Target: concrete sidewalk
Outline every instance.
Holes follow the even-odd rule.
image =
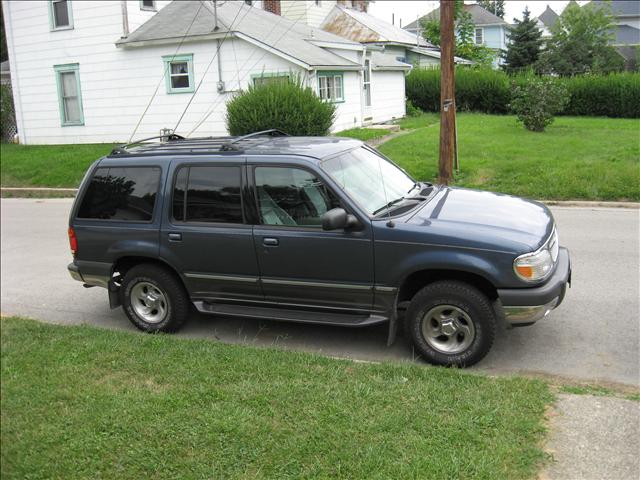
[[[540,480],[600,480],[604,479],[619,480],[636,480],[640,478],[640,402],[613,397],[560,394],[550,419],[550,429],[546,450],[552,455],[553,461],[539,476]]]

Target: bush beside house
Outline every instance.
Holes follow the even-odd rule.
[[[549,77],[553,84],[562,84],[567,90],[569,99],[565,106],[558,114],[565,115],[603,116],[625,118],[640,118],[640,74],[627,72],[604,75],[588,75],[572,77]],[[532,80],[532,75],[523,73],[515,76],[510,76],[498,70],[458,68],[456,72],[456,106],[459,111],[469,111],[494,114],[505,114],[510,111],[511,95],[511,84],[523,85]],[[440,70],[415,69],[406,77],[406,96],[417,107],[428,112],[439,112],[440,96]]]

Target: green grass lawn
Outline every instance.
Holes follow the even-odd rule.
[[[6,187],[77,187],[89,165],[102,156],[108,154],[115,145],[109,144],[44,145],[27,145],[1,144],[0,149],[0,168],[1,186]]]
[[[353,138],[365,141],[381,138],[391,133],[389,130],[380,128],[376,129],[364,128],[353,128],[336,133],[337,136]]]
[[[545,456],[541,449],[544,409],[553,398],[545,382],[520,378],[490,378],[453,369],[436,368],[414,364],[361,364],[305,353],[222,344],[215,342],[99,329],[87,326],[71,327],[55,326],[17,318],[3,318],[1,341],[2,451],[1,474],[3,479],[42,478],[244,478],[455,479],[462,478],[499,479],[533,478]]]
[[[461,171],[455,178],[454,185],[544,199],[627,200],[640,201],[640,120],[581,117],[557,117],[554,123],[543,133],[529,132],[516,122],[515,117],[463,113],[458,115],[458,140]],[[434,115],[425,115],[425,128],[419,128],[422,117],[409,119],[416,131],[391,140],[381,146],[380,150],[406,169],[411,174],[421,180],[436,180],[439,148],[439,125],[433,122]]]

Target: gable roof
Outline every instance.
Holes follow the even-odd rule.
[[[205,41],[224,37],[228,34],[245,40],[308,69],[317,68],[332,68],[360,70],[361,66],[327,50],[314,43],[330,44],[332,48],[341,49],[359,50],[363,47],[357,43],[292,20],[247,5],[243,2],[226,2],[218,4],[217,11],[218,29],[214,30],[215,20],[213,8],[208,2],[175,0],[161,10],[132,33],[116,42],[118,47],[142,47],[155,44],[173,44],[183,42]]]
[[[408,45],[419,45],[425,47],[434,47],[430,43],[414,34],[367,13],[351,9],[336,5],[325,19],[321,26],[323,30],[360,43],[382,43]]]
[[[549,5],[547,5],[546,8],[537,18],[540,22],[548,28],[550,28],[556,23],[559,16],[555,11],[551,9]]]
[[[612,15],[616,17],[623,16],[640,16],[640,3],[636,0],[613,0],[609,2],[604,2],[601,0],[592,0],[587,5],[598,8],[602,8],[604,6],[610,6]]]
[[[471,15],[472,21],[476,26],[489,26],[502,25],[506,26],[510,25],[506,21],[490,12],[477,4],[464,4],[463,10]],[[421,17],[417,20],[403,27],[403,29],[413,31],[417,30],[418,23],[424,19],[427,20],[440,20],[440,9],[436,7],[436,9]]]
[[[640,29],[633,27],[629,25],[615,25],[612,29],[615,35],[615,39],[611,41],[611,44],[616,45],[640,45]]]

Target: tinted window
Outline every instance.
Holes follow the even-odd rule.
[[[120,167],[116,168],[97,168],[81,204],[78,215],[79,218],[119,220],[124,221],[151,221],[155,204],[160,176],[160,169],[156,167]]]
[[[313,227],[321,227],[321,216],[329,210],[340,206],[339,201],[325,185],[313,174],[301,169],[281,167],[258,167],[255,171],[255,175],[259,209],[262,223],[266,225],[283,225]]]
[[[241,180],[239,167],[210,166],[196,167],[181,168],[177,175],[174,189],[173,210],[174,220],[183,221],[225,223],[243,223],[243,219],[241,199]]]

